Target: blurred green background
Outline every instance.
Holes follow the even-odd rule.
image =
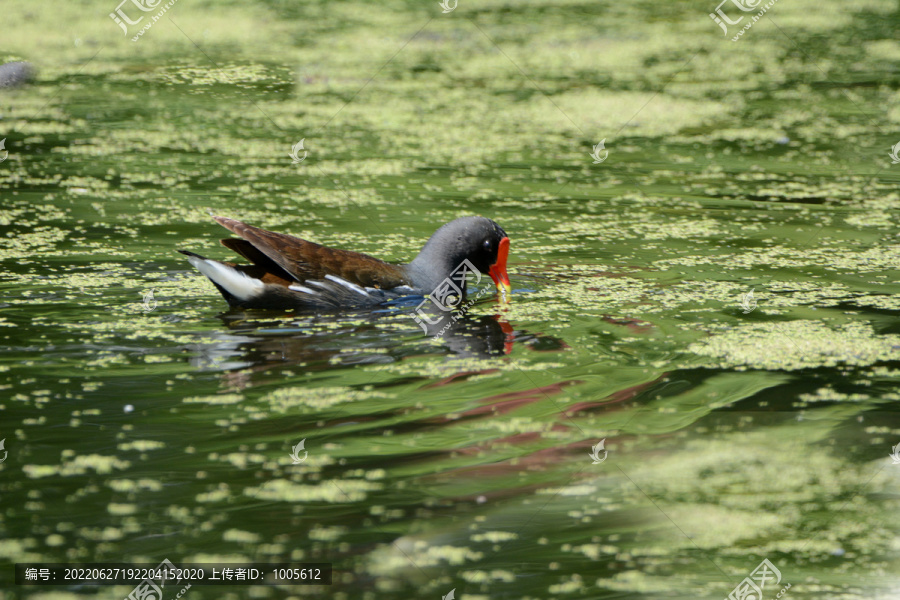
[[[898,172],[889,153],[900,140],[898,0],[780,0],[735,43],[711,20],[715,2],[460,2],[450,13],[429,2],[179,1],[134,43],[110,17],[116,2],[6,1],[3,6],[0,62],[28,60],[36,70],[32,82],[0,92],[0,136],[9,155],[0,164],[0,436],[8,453],[0,468],[0,598],[124,598],[131,587],[23,587],[12,584],[12,563],[40,561],[333,562],[332,587],[191,587],[185,598],[440,598],[451,591],[464,600],[724,598],[766,557],[783,578],[762,590],[770,600],[788,583],[787,599],[891,599],[900,597],[899,466],[888,456],[900,440],[900,342]],[[409,261],[436,227],[460,215],[481,214],[498,221],[511,236],[512,303],[504,308],[490,294],[439,341],[430,341],[404,311],[312,315],[228,312],[219,294],[175,249],[231,260],[207,211],[393,261]],[[303,439],[308,459],[293,465],[290,449]],[[592,465],[591,448],[605,439],[606,461]],[[308,156],[294,165],[289,151],[302,138]],[[730,2],[721,9],[732,19],[751,17]],[[121,9],[133,18],[142,13],[130,2]]]

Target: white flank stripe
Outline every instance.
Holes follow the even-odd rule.
[[[297,284],[289,285],[289,289],[296,291],[314,295],[319,293],[307,287]]]
[[[360,286],[353,283],[332,275],[325,275],[326,279],[333,281],[351,290],[363,295],[367,297],[371,297],[366,291],[365,289]]]

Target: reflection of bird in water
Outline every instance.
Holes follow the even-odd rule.
[[[429,338],[423,340],[419,330],[405,312],[396,312],[321,314],[298,317],[295,313],[265,314],[260,318],[251,313],[237,312],[224,313],[220,317],[230,331],[213,333],[211,338],[195,347],[198,354],[193,363],[198,367],[219,370],[241,370],[227,375],[232,386],[245,387],[252,373],[297,366],[307,373],[327,371],[359,364],[386,363],[402,360],[406,356],[448,352],[450,358],[488,358],[511,353],[516,336],[529,341],[535,337],[525,332],[514,333],[512,326],[498,316],[463,317],[454,322],[440,338],[441,346],[434,346]],[[390,323],[399,323],[408,329],[408,335],[398,335],[396,328],[385,328]]]
[[[219,315],[228,330],[210,333],[191,348],[196,355],[190,360],[195,367],[206,370],[225,371],[224,377],[231,387],[244,388],[253,382],[254,375],[298,366],[305,373],[327,372],[360,364],[383,364],[401,361],[410,356],[443,355],[449,360],[468,358],[485,359],[509,354],[517,341],[530,350],[540,352],[555,352],[567,347],[565,343],[550,336],[539,336],[514,328],[499,315],[462,316],[439,339],[441,343],[436,345],[428,338],[423,338],[405,312],[392,312],[323,314],[299,316],[295,313],[261,313],[232,311]],[[429,385],[443,385],[440,381]]]

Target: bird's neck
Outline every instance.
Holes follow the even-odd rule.
[[[466,279],[457,275],[459,267],[463,264],[463,259],[458,260],[445,254],[439,254],[435,252],[430,252],[427,245],[417,257],[406,267],[414,286],[425,294],[430,294],[436,289],[444,285],[445,280],[450,280],[450,284],[461,290],[464,296],[466,290]]]

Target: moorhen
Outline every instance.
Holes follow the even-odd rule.
[[[221,239],[222,244],[248,260],[252,264],[238,264],[207,259],[193,252],[179,250],[195,268],[211,280],[232,307],[268,309],[324,309],[361,308],[379,305],[405,296],[432,295],[436,293],[457,303],[465,296],[467,271],[488,272],[504,299],[511,291],[506,266],[510,240],[504,230],[492,220],[480,216],[462,217],[442,226],[431,236],[417,256],[408,264],[391,264],[362,253],[326,247],[303,239],[254,227],[233,219],[212,216],[217,222],[242,238]],[[450,290],[460,290],[455,299]]]

